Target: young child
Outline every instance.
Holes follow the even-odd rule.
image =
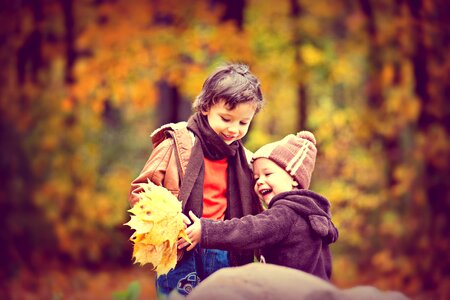
[[[329,210],[330,204],[328,200],[312,191],[308,190],[316,158],[316,142],[313,134],[305,130],[294,135],[289,135],[280,141],[265,145],[255,152],[252,160],[255,183],[254,188],[261,201],[267,204],[268,209],[260,214],[253,216],[246,216],[224,221],[215,221],[202,218],[198,219],[191,211],[189,214],[194,222],[186,231],[193,243],[188,247],[188,251],[199,243],[201,247],[229,250],[250,249],[262,248],[262,253],[266,262],[293,268],[310,273],[326,280],[330,280],[332,263],[329,245],[337,240],[338,232],[332,222]],[[178,246],[182,248],[188,245],[184,240],[180,240]]]
[[[263,105],[263,99],[259,81],[250,71],[247,65],[240,64],[231,64],[218,69],[208,77],[193,105],[195,112],[186,122],[165,125],[152,133],[153,150],[141,173],[131,184],[129,199],[132,206],[139,200],[138,194],[143,190],[139,185],[149,180],[170,190],[182,202],[183,212],[193,211],[197,215],[210,220],[223,220],[262,212],[262,207],[253,189],[252,174],[250,166],[251,152],[244,148],[241,140],[246,134],[253,118]],[[253,261],[253,251],[235,251],[231,253],[221,250],[196,248],[192,252],[179,252],[177,266],[166,275],[158,276],[156,285],[158,293],[167,295],[175,288],[180,294],[185,295],[202,280],[218,269],[232,265],[241,265]]]

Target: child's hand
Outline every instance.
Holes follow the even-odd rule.
[[[192,243],[187,249],[187,251],[194,249],[197,244],[200,243],[201,239],[201,223],[199,218],[191,211],[189,211],[189,215],[193,221],[193,224],[188,227],[185,231],[189,238],[191,239]],[[183,239],[180,239],[177,244],[179,249],[181,249],[189,245],[189,243]]]
[[[190,219],[185,215],[186,214],[181,213],[183,219],[184,225],[185,223],[185,227],[186,229],[188,224],[189,226],[191,223]]]

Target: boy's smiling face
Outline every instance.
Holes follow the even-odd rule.
[[[256,104],[249,102],[239,104],[233,109],[229,109],[224,100],[222,100],[215,104],[206,112],[201,113],[206,116],[211,127],[224,141],[228,145],[245,136],[248,131],[250,123],[255,115],[256,109]]]
[[[274,196],[282,192],[286,192],[292,190],[294,186],[298,186],[297,182],[282,168],[270,159],[264,158],[257,158],[253,163],[253,168],[255,183],[254,189],[260,200],[265,202],[268,206]]]

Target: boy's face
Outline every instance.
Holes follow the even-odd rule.
[[[297,184],[293,178],[282,168],[270,159],[264,158],[257,158],[253,163],[253,169],[255,181],[254,189],[261,201],[263,201],[268,205],[274,196],[282,192],[291,191]]]
[[[244,137],[255,114],[256,110],[256,104],[249,102],[238,104],[235,108],[231,110],[225,105],[225,101],[223,100],[214,105],[206,112],[201,112],[206,116],[211,127],[224,141],[228,145]]]

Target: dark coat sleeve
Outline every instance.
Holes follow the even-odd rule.
[[[248,215],[241,218],[234,218],[230,220],[220,221],[215,221],[207,219],[201,219],[202,230],[201,247],[226,250],[248,250],[255,249],[272,245],[281,241],[288,235],[297,215],[293,210],[285,206],[279,206],[267,210],[257,215]]]

